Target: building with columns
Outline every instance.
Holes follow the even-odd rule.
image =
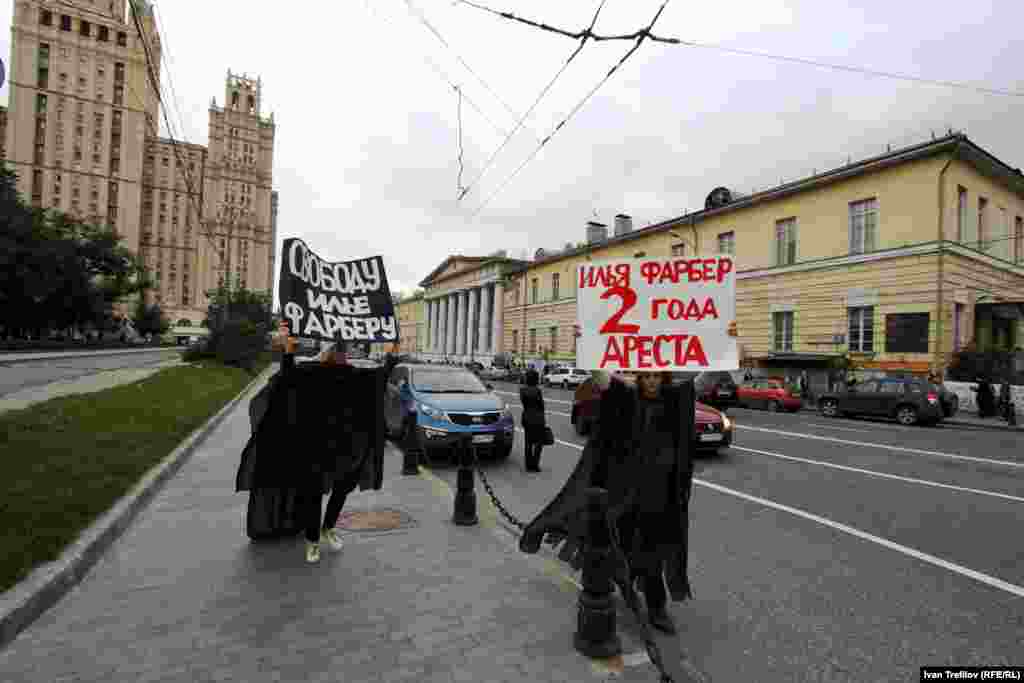
[[[421,352],[417,354],[422,360],[462,362],[474,361],[490,365],[495,355],[504,352],[504,286],[509,273],[521,267],[524,262],[507,258],[502,251],[492,256],[476,257],[456,255],[450,256],[419,284],[424,289],[425,343]]]

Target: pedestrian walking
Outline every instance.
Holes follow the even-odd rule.
[[[1015,424],[1015,408],[1012,401],[1011,387],[1010,382],[1008,377],[1004,377],[1000,390],[999,397],[999,411],[1003,418],[1010,424]]]
[[[801,395],[804,401],[812,405],[814,404],[814,399],[809,376],[806,370],[801,373],[799,384]]]
[[[544,444],[544,439],[547,426],[543,394],[539,386],[539,375],[537,371],[531,368],[525,374],[525,386],[520,387],[520,399],[522,406],[521,424],[524,431],[524,454],[525,468],[527,472],[539,472],[541,454]]]
[[[670,372],[640,373],[635,389],[614,376],[601,397],[600,416],[579,462],[560,493],[526,528],[520,540],[520,549],[530,554],[538,551],[546,534],[552,541],[565,540],[558,556],[578,569],[582,566],[586,534],[580,512],[588,487],[597,485],[608,490],[609,518],[623,562],[616,561],[615,581],[632,602],[634,581],[639,584],[646,600],[649,623],[665,633],[676,633],[676,626],[667,610],[669,597],[677,601],[693,598],[687,574],[688,513],[692,482],[692,433],[681,424],[683,386],[672,385]]]
[[[995,415],[995,398],[993,390],[989,381],[986,377],[979,377],[977,381],[977,386],[971,389],[977,394],[978,413],[980,418],[987,418]]]

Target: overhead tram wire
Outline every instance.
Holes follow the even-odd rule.
[[[196,209],[199,232],[205,236],[219,257],[221,268],[225,262],[224,254],[218,247],[215,239],[208,231],[204,230],[202,207],[196,203],[194,185],[191,174],[178,148],[178,144],[172,133],[172,129],[163,100],[162,92],[159,81],[155,75],[152,56],[149,49],[149,44],[136,7],[136,0],[129,0],[132,17],[143,46],[148,76],[157,98],[160,110],[167,126],[169,139],[179,167],[184,168],[184,175],[189,194]]]
[[[157,29],[163,44],[163,49],[161,54],[162,62],[164,66],[163,73],[166,74],[171,95],[171,99],[180,127],[181,137],[186,139],[185,120],[180,110],[177,96],[173,83],[171,64],[173,60],[170,54],[169,45],[167,34],[164,30],[162,21],[156,12],[157,6],[153,5],[153,13],[157,23]]]
[[[463,193],[462,178],[464,170],[464,164],[463,159],[464,153],[462,135],[462,111],[461,107],[462,99],[462,95],[461,88],[456,88],[456,93],[458,98],[457,103],[458,140],[458,165],[459,167],[457,179],[457,194],[461,195]]]
[[[437,38],[440,43],[454,55],[459,62],[505,109],[512,117],[513,121],[519,117],[516,113],[497,93],[468,63],[449,43],[426,17],[422,10],[415,6],[412,0],[404,0],[406,6],[410,13],[433,35]]]
[[[630,34],[616,35],[598,35],[589,30],[574,32],[552,26],[541,22],[523,18],[509,12],[496,10],[469,0],[454,0],[459,4],[463,4],[489,13],[514,22],[521,23],[545,31],[575,39],[586,36],[597,42],[613,40],[634,40],[642,35],[652,41],[754,57],[870,76],[973,91],[980,93],[992,95],[1024,98],[1024,92],[1015,90],[988,87],[954,81],[935,79],[870,69],[864,67],[843,65],[802,58],[729,47],[717,44],[660,36],[650,33],[650,29],[641,29]]]
[[[500,135],[507,135],[509,131],[505,128],[495,123],[483,110],[475,101],[463,92],[461,97]],[[423,59],[432,69],[436,75],[452,89],[461,89],[461,85],[456,84],[452,78],[427,54],[422,54]],[[395,21],[390,17],[384,16],[383,23]],[[378,18],[376,14],[372,15],[374,19]]]
[[[459,195],[459,200],[463,199],[468,192],[481,180],[496,158],[523,124],[577,56],[581,53],[589,36],[585,35],[580,38],[580,43],[567,59],[555,75],[541,91],[526,112],[522,115],[514,128],[493,152],[478,175]],[[593,29],[607,0],[601,0],[587,32]]]
[[[541,150],[614,74],[640,47],[667,5],[670,0],[664,0],[645,31],[640,31],[635,43],[595,86],[584,97],[569,113],[517,168],[476,210],[473,214],[474,219],[499,194],[507,187],[528,163],[534,159]]]

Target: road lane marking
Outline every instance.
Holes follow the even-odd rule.
[[[733,445],[730,450],[743,451],[771,457],[817,465],[873,476],[923,485],[1000,498],[1024,504],[1024,497],[984,490],[945,484],[937,482],[881,472],[799,457],[791,456]]]
[[[777,434],[786,436],[859,446],[890,450],[917,455],[939,457],[1019,468],[1024,468],[1024,463],[995,459],[985,458],[918,449],[893,445],[868,442],[855,441],[826,436],[816,435],[737,424],[735,428]]]
[[[874,543],[929,564],[933,565],[1019,597],[1024,597],[1024,586],[1016,585],[998,578],[940,558],[890,540],[806,511],[752,495],[695,477],[692,482],[698,485],[797,516]],[[583,451],[583,446],[556,438],[556,442]]]

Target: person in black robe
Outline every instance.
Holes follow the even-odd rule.
[[[985,377],[978,378],[978,386],[972,390],[977,394],[978,413],[980,418],[987,418],[995,415],[995,395],[989,380]]]
[[[693,598],[687,574],[688,511],[693,471],[692,456],[694,409],[692,384],[672,385],[668,373],[642,373],[636,389],[613,377],[600,399],[599,417],[576,468],[559,494],[526,528],[519,542],[522,552],[536,553],[545,539],[552,545],[563,544],[558,556],[578,570],[582,566],[585,537],[585,490],[593,485],[608,489],[609,521],[616,547],[615,581],[628,603],[635,604],[634,579],[641,585],[648,608],[648,621],[658,629],[671,634],[677,630],[666,608],[669,595],[676,602]]]
[[[288,338],[286,328],[274,343],[284,346],[280,370],[249,405],[253,432],[243,452],[236,480],[236,491],[251,491],[247,525],[250,537],[283,535],[305,531],[307,562],[318,562],[322,542],[337,551],[342,547],[335,528],[346,498],[354,489],[378,490],[382,487],[384,369],[354,368],[335,349],[325,349],[317,363],[295,364],[295,338]],[[331,491],[325,515],[321,516],[322,495]]]

